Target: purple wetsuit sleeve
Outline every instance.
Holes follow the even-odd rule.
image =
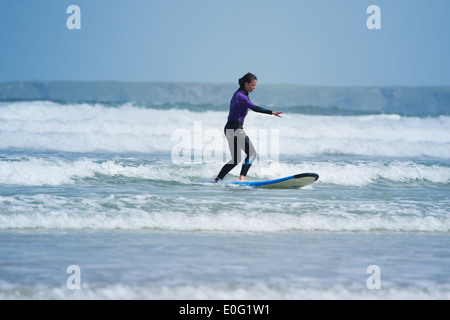
[[[240,94],[238,97],[240,101],[239,102],[239,103],[244,105],[248,108],[256,112],[268,114],[272,114],[272,110],[267,109],[257,106],[250,101],[249,97],[244,94]]]

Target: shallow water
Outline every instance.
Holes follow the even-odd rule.
[[[210,183],[227,159],[222,129],[226,111],[216,111],[164,108],[154,117],[155,110],[128,104],[113,107],[99,104],[60,104],[52,102],[2,102],[0,111],[0,298],[9,299],[326,299],[450,299],[449,264],[450,199],[449,117],[408,117],[396,115],[354,115],[342,116],[294,114],[278,119],[250,113],[245,129],[256,145],[260,158],[252,166],[247,180],[273,179],[303,172],[316,172],[320,177],[317,182],[304,188],[280,190],[237,187],[225,182],[237,179],[238,167],[221,184]],[[81,289],[69,290],[67,267],[79,266]],[[370,289],[368,267],[375,265],[379,271],[380,289]]]

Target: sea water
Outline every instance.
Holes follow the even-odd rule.
[[[0,101],[0,299],[450,299],[450,293],[450,129],[450,115],[428,116],[410,111],[408,115],[372,113],[305,113],[297,107],[285,107],[282,119],[250,112],[244,126],[260,155],[248,174],[247,180],[273,179],[304,172],[315,172],[321,177],[315,184],[299,189],[263,189],[233,186],[226,182],[237,180],[239,167],[235,168],[222,183],[211,183],[229,156],[223,133],[228,105],[156,104],[31,101]]]

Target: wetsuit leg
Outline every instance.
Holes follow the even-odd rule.
[[[245,161],[242,166],[240,175],[246,176],[249,169],[250,169],[251,165],[256,158],[256,151],[254,147],[249,138],[242,129],[238,129],[234,130],[230,129],[226,129],[226,134],[229,147],[232,158],[227,164],[225,164],[217,177],[219,179],[223,179],[231,170],[237,166],[240,161],[241,157],[241,149],[247,154]]]
[[[240,175],[242,176],[246,176],[248,171],[253,163],[257,156],[256,150],[253,145],[249,137],[244,133],[245,137],[245,152],[247,155],[245,161],[242,166]]]
[[[235,131],[231,129],[227,129],[226,131],[226,135],[230,152],[232,157],[230,161],[223,166],[217,177],[217,178],[222,179],[235,167],[237,166],[240,161],[241,155],[241,150],[239,147],[239,139]]]

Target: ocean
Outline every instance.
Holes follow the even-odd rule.
[[[286,113],[280,118],[249,112],[244,127],[260,155],[250,170],[247,181],[273,179],[304,172],[315,172],[321,177],[315,184],[299,189],[264,189],[237,186],[227,183],[238,178],[238,166],[220,184],[211,183],[229,157],[223,132],[229,103],[147,102],[82,102],[15,99],[0,101],[0,299],[190,299],[211,300],[386,299],[450,299],[450,114],[409,108],[407,114],[330,107],[326,108],[289,105],[275,109]]]

